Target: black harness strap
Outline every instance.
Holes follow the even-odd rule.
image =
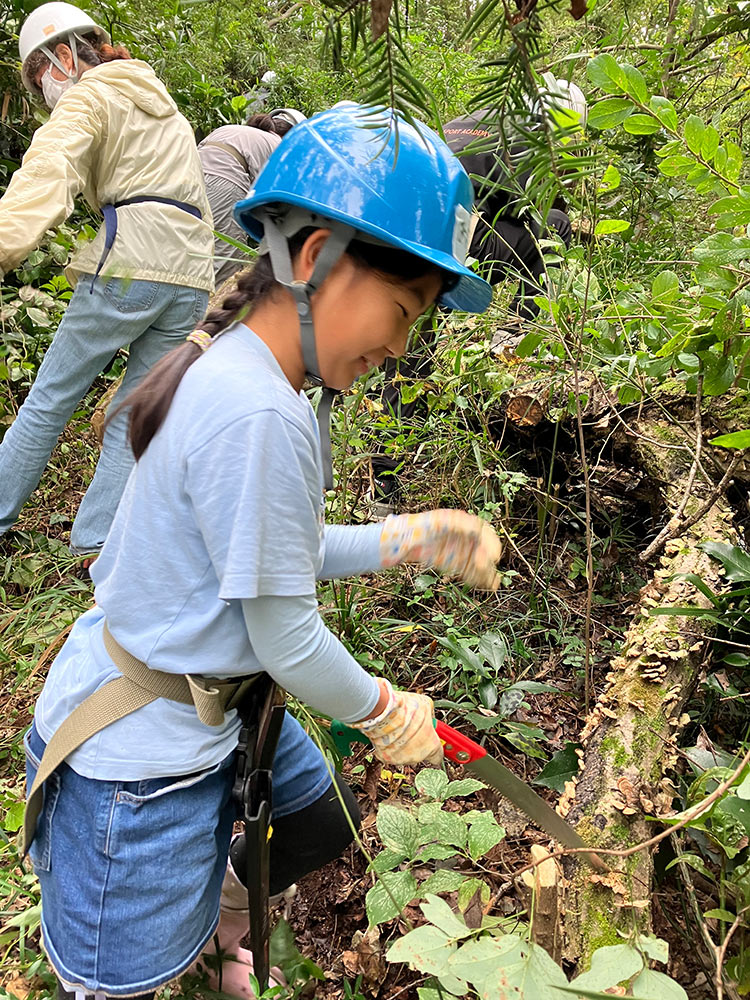
[[[270,971],[269,950],[269,920],[270,826],[272,803],[272,765],[285,710],[283,693],[267,674],[262,674],[237,707],[242,723],[238,744],[237,763],[233,795],[241,810],[245,831],[247,864],[245,875],[248,894],[250,944],[255,974],[262,992],[266,990]]]

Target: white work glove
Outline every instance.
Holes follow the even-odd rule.
[[[352,727],[362,732],[371,741],[375,757],[386,764],[413,764],[425,762],[439,768],[443,761],[442,744],[435,731],[433,702],[428,696],[410,692],[394,691],[389,682],[382,678],[378,678],[379,685],[387,690],[389,698],[386,708],[376,717],[351,724]]]
[[[421,513],[391,516],[385,520],[380,541],[381,563],[387,568],[402,563],[421,563],[434,568],[440,572],[479,589],[496,590],[501,580],[496,565],[502,553],[502,545],[496,532],[488,523],[477,516],[460,510],[440,509]]]

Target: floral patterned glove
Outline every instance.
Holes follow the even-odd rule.
[[[372,744],[375,757],[386,764],[413,764],[425,762],[439,768],[443,761],[442,745],[436,733],[433,722],[434,717],[433,702],[428,696],[409,692],[394,691],[388,681],[380,677],[377,682],[388,691],[389,698],[385,710],[375,718],[349,724],[368,737]]]
[[[422,513],[391,516],[386,519],[380,539],[380,552],[383,565],[388,567],[403,563],[423,563],[474,587],[490,590],[497,590],[501,578],[495,567],[502,553],[502,545],[495,531],[488,523],[477,516],[460,510],[440,509]]]

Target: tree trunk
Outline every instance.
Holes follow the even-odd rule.
[[[659,569],[642,592],[638,613],[626,635],[621,654],[613,659],[604,690],[587,720],[580,738],[583,748],[579,778],[569,784],[558,808],[590,844],[622,850],[650,838],[654,831],[645,816],[669,813],[674,793],[665,772],[676,762],[675,743],[683,724],[682,713],[704,661],[711,626],[692,618],[676,616],[649,616],[649,609],[694,604],[706,607],[709,603],[687,580],[675,578],[680,574],[696,573],[716,592],[725,586],[716,564],[698,546],[708,539],[736,544],[730,505],[721,495],[703,518],[680,536],[667,542]],[[565,957],[585,969],[595,948],[622,941],[618,932],[649,931],[653,863],[650,849],[623,859],[611,856],[612,873],[598,876],[572,857],[565,859],[559,911],[563,916]],[[639,436],[635,445],[638,463],[649,476],[665,485],[664,498],[670,515],[677,513],[688,486],[690,459],[686,452],[663,449]],[[680,434],[667,422],[649,421],[633,428],[655,442],[669,443]],[[704,502],[710,491],[706,485],[695,485],[683,514],[687,517]]]

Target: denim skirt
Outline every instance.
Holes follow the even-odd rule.
[[[30,855],[41,885],[43,944],[51,966],[67,989],[125,997],[152,991],[186,970],[205,947],[218,924],[220,896],[236,809],[231,797],[235,761],[233,754],[212,768],[193,774],[124,782],[97,780],[82,776],[63,763],[45,783],[44,801]],[[332,780],[322,755],[292,717],[286,715],[274,763],[274,814],[284,815],[306,807],[323,794]],[[32,725],[25,738],[28,789],[33,782],[45,745]]]

